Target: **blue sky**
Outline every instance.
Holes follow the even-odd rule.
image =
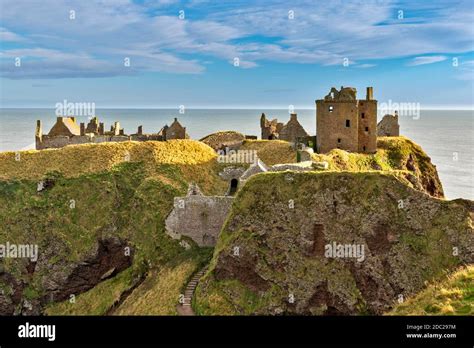
[[[419,102],[422,108],[441,107],[472,107],[474,98],[474,1],[360,1],[203,1],[95,0],[81,1],[35,0],[2,0],[0,15],[0,99],[2,107],[52,107],[65,99],[74,102],[95,102],[97,107],[192,107],[285,108],[292,104],[297,108],[314,108],[314,100],[323,97],[332,86],[352,86],[357,88],[362,99],[366,86],[374,86],[375,97],[380,101]],[[18,57],[21,61],[21,66],[15,66]],[[127,57],[130,61],[129,67],[124,64]]]

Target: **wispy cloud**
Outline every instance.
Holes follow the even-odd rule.
[[[341,64],[345,58],[351,62],[351,67],[370,68],[379,60],[403,57],[415,57],[408,65],[413,66],[438,62],[446,59],[445,54],[473,51],[474,17],[470,1],[460,1],[444,6],[422,2],[368,1],[338,1],[318,2],[303,0],[291,2],[276,0],[271,5],[259,0],[252,3],[243,1],[211,3],[199,1],[183,2],[171,0],[134,2],[130,0],[103,1],[95,0],[84,1],[34,0],[3,0],[0,35],[4,42],[18,42],[21,47],[4,45],[1,58],[3,76],[11,78],[44,78],[113,76],[134,74],[142,72],[203,73],[209,60],[220,60],[233,64],[235,58],[239,59],[241,68],[253,68],[268,62],[332,65]],[[20,69],[12,66],[12,56],[27,58]],[[398,19],[397,12],[400,8],[407,14],[406,19]],[[131,66],[126,67],[122,64],[125,57],[130,58]],[[179,8],[185,9],[185,19],[179,19]],[[368,59],[374,64],[359,64]],[[76,18],[71,20],[71,10]]]
[[[359,64],[355,65],[356,68],[360,68],[364,69],[371,68],[376,66],[376,64],[365,63],[363,64]]]
[[[422,65],[431,64],[443,61],[444,61],[448,58],[445,56],[441,56],[437,55],[439,56],[422,56],[413,58],[407,65],[410,66],[415,66]]]
[[[8,29],[2,28],[0,26],[0,42],[20,42],[24,41],[24,38],[12,32],[7,30]]]
[[[474,81],[474,60],[467,60],[460,63],[457,68],[458,70],[456,75],[456,79],[466,81]]]

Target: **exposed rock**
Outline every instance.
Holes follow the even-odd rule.
[[[124,248],[127,244],[116,238],[98,240],[96,249],[86,258],[80,262],[72,262],[62,259],[52,265],[50,261],[54,255],[58,255],[58,251],[65,246],[56,241],[51,241],[45,251],[39,255],[38,261],[35,265],[33,273],[30,265],[26,267],[24,273],[31,276],[35,273],[41,277],[43,292],[42,296],[32,299],[24,298],[24,290],[27,286],[20,280],[7,273],[0,273],[0,282],[2,286],[0,292],[0,315],[11,315],[15,314],[30,315],[36,315],[41,313],[43,305],[52,300],[57,301],[65,300],[72,294],[77,295],[92,288],[103,280],[111,277],[129,267],[132,263],[133,253],[129,256],[125,255]]]
[[[227,303],[226,308],[234,308],[235,314],[275,314],[279,313],[298,314],[380,314],[390,309],[401,294],[404,298],[421,290],[428,281],[461,264],[474,262],[474,234],[471,228],[471,212],[473,203],[464,200],[446,201],[433,198],[402,183],[394,176],[377,173],[308,173],[292,173],[293,181],[286,180],[285,173],[272,173],[252,177],[237,198],[222,233],[214,259],[215,267],[199,286],[197,304],[204,314],[220,314],[220,303]],[[335,245],[359,247],[364,252],[359,259],[348,253],[340,257],[328,257],[326,247]],[[458,255],[452,252],[457,247]]]
[[[60,301],[66,299],[72,294],[76,295],[85,291],[93,287],[101,281],[106,274],[109,277],[122,271],[130,266],[132,261],[133,255],[127,256],[125,252],[126,243],[116,238],[111,238],[98,241],[96,250],[87,258],[78,264],[69,264],[65,266],[61,263],[57,263],[52,266],[58,272],[51,272],[51,266],[46,263],[49,258],[44,257],[39,259],[37,269],[40,273],[44,268],[48,268],[51,273],[50,277],[44,279],[43,288],[47,293],[45,300],[51,299],[51,293],[55,301]],[[109,271],[113,268],[113,272]]]

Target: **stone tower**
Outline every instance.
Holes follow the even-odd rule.
[[[367,87],[366,99],[356,99],[356,89],[349,87],[342,87],[339,91],[333,87],[327,96],[320,100],[316,100],[317,147],[318,153],[325,153],[335,148],[341,149],[352,152],[372,153],[376,153],[377,121],[377,101],[373,99],[373,87]]]

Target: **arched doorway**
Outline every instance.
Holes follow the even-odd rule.
[[[238,179],[235,178],[231,180],[230,183],[229,195],[232,196],[236,193],[238,186]]]

